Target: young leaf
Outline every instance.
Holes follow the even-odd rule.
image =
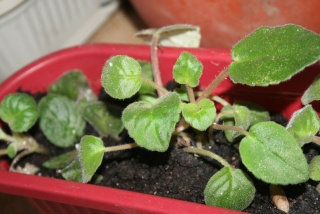
[[[178,94],[171,92],[161,97],[153,104],[149,102],[143,101],[136,102],[131,104],[123,111],[122,120],[126,129],[128,130],[129,134],[136,142],[140,146],[152,151],[156,151],[163,152],[167,150],[169,146],[170,140],[176,124],[179,120],[180,116],[180,100]]]
[[[79,152],[79,159],[81,167],[82,182],[85,183],[89,182],[96,171],[100,165],[101,165],[104,153],[104,147],[103,142],[101,139],[94,136],[83,136],[80,143]]]
[[[198,103],[197,104],[191,103],[187,103],[189,104],[183,103],[181,104],[181,108],[183,116],[188,123],[193,127],[198,130],[203,131],[207,129],[213,122],[216,116],[216,109],[213,102],[207,99],[203,99]]]
[[[299,26],[290,24],[276,27],[261,27],[248,36],[246,37],[233,47],[231,55],[234,61],[229,68],[230,76],[233,82],[237,83],[246,84],[252,86],[266,86],[272,84],[276,84],[289,79],[294,75],[305,68],[305,67],[314,63],[320,58],[320,36]]]
[[[250,126],[252,126],[256,124],[261,122],[270,121],[270,116],[268,111],[261,106],[254,103],[252,103],[244,101],[238,101],[233,104],[235,106],[243,106],[247,108],[250,112],[250,117],[251,123],[250,121]]]
[[[310,174],[309,174],[311,179],[315,181],[320,181],[320,155],[318,155],[314,157],[310,163],[309,168]]]
[[[258,178],[268,183],[275,184],[283,184],[281,185],[294,184],[305,182],[309,177],[308,166],[307,161],[299,145],[292,135],[282,126],[270,121],[268,122],[261,122],[251,127],[249,131],[249,135],[241,140],[239,148],[240,153],[243,164]]]
[[[86,98],[86,100],[91,100],[89,101],[95,100],[97,99],[92,90],[85,75],[80,71],[78,70],[74,70],[68,72],[62,76],[55,82],[49,87],[49,92],[52,93],[56,94],[63,95],[75,101],[80,98]]]
[[[305,105],[306,105],[316,100],[320,100],[320,76],[317,76],[313,83],[312,83],[304,93],[301,99],[302,103]]]
[[[6,96],[3,100],[0,105],[0,117],[3,121],[7,123],[12,131],[19,132],[24,132],[30,129],[34,125],[37,120],[39,116],[39,111],[37,106],[35,102],[32,97],[28,96],[27,94],[19,93],[11,94]]]
[[[83,135],[84,130],[85,126],[85,122],[82,118],[82,116],[77,107],[74,101],[71,100],[64,96],[51,94],[41,99],[39,103],[40,115],[40,127],[43,132],[50,142],[59,147],[68,147],[74,145],[78,138]]]
[[[78,158],[77,158],[66,167],[61,170],[61,174],[64,179],[72,181],[81,182],[82,182],[82,174],[80,162]]]
[[[10,158],[14,158],[16,155],[18,151],[17,144],[13,142],[14,143],[9,144],[9,146],[7,148],[7,153]]]
[[[177,83],[184,84],[191,86],[189,87],[195,87],[199,84],[199,79],[202,73],[203,66],[199,60],[193,55],[190,53],[186,52],[182,52],[178,59],[177,60],[173,68],[173,76]]]
[[[73,150],[68,152],[67,152],[60,155],[54,157],[48,160],[43,163],[42,164],[43,167],[45,167],[49,169],[59,169],[67,167],[69,164],[77,158],[77,154],[78,154],[77,150]]]
[[[205,202],[208,205],[221,207],[236,210],[242,210],[249,206],[253,199],[255,194],[255,188],[252,182],[246,174],[241,170],[228,167],[224,167],[211,177],[205,188],[204,192]]]
[[[101,102],[95,102],[93,103],[88,105],[84,110],[83,115],[86,121],[88,121],[98,132],[100,136],[109,136],[116,137],[123,131],[124,127],[121,118],[122,109],[119,108],[115,106],[107,106],[105,105]]]
[[[132,58],[127,56],[123,56],[119,55],[120,56],[115,56],[109,59],[105,64],[102,74],[102,85],[106,92],[112,97],[119,99],[123,99],[128,98],[132,96],[138,92],[142,84],[141,75],[141,66],[136,60]]]
[[[141,67],[141,76],[149,80],[153,81],[153,74],[152,67],[151,63],[142,61],[138,61]],[[152,87],[144,83],[142,83],[141,88],[139,90],[139,94],[153,94],[155,91],[156,90]]]
[[[316,111],[313,110],[312,106],[308,105],[303,108],[295,112],[294,113],[291,118],[286,128],[295,138],[299,143],[300,145],[301,146],[312,141],[312,137],[319,131],[320,127],[320,121]]]

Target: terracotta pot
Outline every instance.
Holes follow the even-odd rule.
[[[320,34],[320,0],[202,0],[198,1],[186,0],[154,0],[150,1],[146,0],[131,0],[133,5],[145,23],[151,27],[157,28],[162,26],[180,23],[194,24],[200,26],[203,37],[201,47],[229,48],[242,38],[250,33],[255,29],[264,25],[271,26],[293,23],[303,26]]]
[[[188,202],[145,194],[98,186],[44,177],[8,172],[2,163],[0,169],[0,192],[28,197],[42,213],[105,213],[104,211],[115,213],[169,213],[173,214],[190,213],[210,213],[220,214],[224,213],[235,214],[239,212]],[[0,85],[0,101],[9,93],[14,92],[19,89],[26,90],[33,92],[46,91],[49,85],[65,72],[71,69],[81,69],[87,77],[96,92],[101,88],[100,80],[101,70],[105,62],[109,57],[119,54],[126,55],[143,60],[150,60],[149,46],[106,45],[90,45],[63,50],[44,57],[20,70]],[[250,88],[234,84],[227,79],[215,90],[215,94],[220,95],[227,99],[238,99],[256,102],[272,111],[277,111],[289,116],[301,106],[299,98],[302,92],[318,73],[320,66],[309,67],[310,72],[303,72],[284,84],[267,88],[256,87],[254,91]],[[204,73],[200,81],[201,85],[205,86],[209,84],[211,79],[231,63],[231,59],[229,55],[229,50],[163,48],[159,47],[159,61],[163,79],[165,83],[172,79],[172,68],[182,50],[186,50],[197,56],[204,66]],[[280,105],[278,101],[281,96],[282,101]],[[302,77],[304,79],[303,83],[299,83]],[[250,89],[250,94],[246,93]]]

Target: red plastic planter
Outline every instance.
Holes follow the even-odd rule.
[[[14,173],[4,170],[0,170],[0,192],[33,198],[34,204],[45,213],[105,213],[104,211],[115,213],[173,213],[177,214],[186,213],[226,213],[235,214],[239,212],[209,206],[145,194],[86,184],[78,183],[57,179]],[[145,46],[113,45],[89,45],[63,50],[49,55],[23,68],[0,85],[0,100],[9,93],[14,92],[18,89],[27,90],[34,92],[47,90],[49,84],[56,80],[63,73],[71,69],[81,69],[89,79],[91,84],[97,92],[100,87],[101,70],[106,60],[111,56],[121,54],[144,60],[150,60],[149,47]],[[301,106],[298,98],[319,72],[320,66],[316,65],[308,69],[309,71],[298,75],[291,80],[283,84],[266,88],[259,87],[253,88],[233,84],[227,79],[216,89],[215,94],[221,95],[227,99],[254,101],[271,110],[281,112],[288,117]],[[209,84],[213,77],[228,66],[232,61],[227,50],[201,49],[187,49],[165,48],[159,47],[159,54],[160,66],[164,82],[172,80],[172,67],[183,49],[196,55],[204,66],[204,74],[201,79],[201,85],[205,86]],[[245,93],[250,90],[250,94]]]

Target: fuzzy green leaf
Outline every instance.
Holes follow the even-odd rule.
[[[64,96],[51,94],[41,99],[39,104],[40,114],[40,127],[43,132],[50,142],[59,147],[68,147],[74,145],[78,138],[83,135],[85,126],[85,122],[83,119],[81,114],[74,101],[71,100]]]
[[[37,106],[35,102],[32,97],[28,96],[27,94],[19,93],[11,94],[6,96],[0,104],[0,117],[3,121],[7,123],[12,131],[19,132],[24,132],[30,129],[34,125],[37,120],[39,116],[39,111]]]
[[[318,155],[314,157],[310,163],[309,168],[310,174],[309,174],[311,179],[315,181],[320,181],[320,155]]]
[[[61,170],[61,174],[64,179],[72,181],[81,182],[82,182],[82,173],[79,159],[77,158],[66,167]]]
[[[177,60],[173,68],[173,76],[177,83],[184,84],[191,86],[189,87],[194,87],[198,85],[200,76],[201,76],[202,72],[203,66],[200,61],[198,61],[196,57],[193,55],[187,52],[182,52],[178,59]]]
[[[233,82],[245,84],[252,86],[266,86],[272,84],[276,84],[289,79],[294,75],[305,68],[305,67],[314,63],[320,58],[320,36],[299,26],[290,24],[276,27],[261,27],[235,45],[232,50],[231,54],[234,61],[229,68],[230,76]]]
[[[176,124],[180,117],[180,100],[178,94],[173,92],[165,95],[161,97],[153,104],[149,102],[143,101],[136,102],[131,104],[123,111],[122,120],[126,129],[128,130],[129,134],[136,142],[140,146],[149,150],[163,152],[167,150],[169,146],[170,140]]]
[[[292,116],[286,128],[295,138],[299,143],[301,147],[302,146],[307,143],[311,142],[314,135],[319,131],[320,127],[320,121],[316,111],[315,112],[311,105],[308,105],[303,108],[295,112]]]
[[[207,99],[203,99],[198,103],[187,103],[189,104],[183,103],[181,104],[181,108],[184,119],[193,127],[198,130],[203,131],[207,129],[213,123],[216,116],[216,110],[215,106],[213,102]]]
[[[252,103],[244,101],[238,101],[233,104],[235,106],[243,106],[247,108],[250,112],[250,126],[252,126],[258,123],[268,121],[270,120],[270,116],[268,111],[261,106],[254,103]]]
[[[283,184],[281,185],[294,184],[305,182],[309,177],[308,166],[307,161],[299,145],[292,135],[282,126],[270,121],[268,122],[261,122],[251,127],[249,131],[249,135],[241,140],[239,148],[240,153],[243,164],[258,178],[268,183],[275,184]]]
[[[313,83],[312,83],[304,93],[301,99],[302,103],[305,105],[311,103],[313,101],[320,100],[320,76],[317,76]]]
[[[138,92],[142,84],[141,75],[141,66],[136,60],[132,58],[127,56],[123,56],[119,55],[120,56],[115,56],[109,59],[105,64],[102,74],[102,85],[106,92],[112,97],[119,99],[123,99],[128,98],[132,96]]]
[[[149,80],[153,81],[153,74],[152,67],[151,63],[142,61],[138,61],[141,67],[141,76]],[[141,88],[139,90],[139,94],[153,94],[155,90],[154,88],[149,85],[142,83]]]
[[[124,127],[121,118],[122,109],[118,107],[109,105],[107,106],[101,102],[96,102],[89,104],[84,110],[83,115],[86,121],[87,121],[96,129],[100,136],[109,136],[116,137],[123,131]]]
[[[82,181],[84,183],[86,183],[90,181],[92,177],[95,173],[99,166],[101,165],[104,153],[104,147],[103,142],[100,138],[93,136],[83,136],[80,143],[79,150],[79,159],[81,167]]]
[[[221,207],[236,210],[242,210],[249,206],[253,199],[255,194],[255,188],[252,182],[246,174],[242,170],[226,167],[224,167],[211,177],[205,188],[204,192],[205,202],[208,205]]]
[[[66,152],[60,155],[54,157],[42,163],[42,166],[47,168],[50,169],[59,169],[67,167],[69,164],[77,158],[77,154],[78,154],[77,150],[71,150],[73,151]]]
[[[52,93],[56,94],[63,95],[73,100],[76,100],[84,97],[88,100],[95,100],[97,99],[95,94],[93,93],[91,88],[86,77],[81,71],[77,70],[73,70],[68,72],[63,75],[55,82],[49,87],[49,92]]]

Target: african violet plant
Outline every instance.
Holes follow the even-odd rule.
[[[231,104],[212,93],[222,80],[228,77],[235,83],[244,84],[251,86],[265,86],[277,84],[288,80],[307,66],[317,62],[320,57],[320,36],[299,26],[293,25],[286,25],[272,28],[264,27],[258,29],[236,44],[230,52],[234,62],[217,76],[207,88],[201,92],[197,90],[203,67],[196,57],[187,52],[182,52],[173,68],[173,79],[183,87],[173,91],[169,91],[163,87],[159,72],[156,46],[161,34],[176,28],[172,26],[153,31],[151,50],[152,65],[138,61],[128,56],[114,56],[107,61],[102,72],[102,86],[111,97],[118,99],[127,99],[139,93],[139,100],[128,105],[121,113],[118,109],[111,107],[113,113],[97,100],[81,72],[72,72],[67,74],[50,87],[49,94],[39,102],[40,115],[39,124],[48,139],[57,146],[66,147],[74,144],[83,133],[85,120],[96,128],[100,136],[110,135],[116,136],[125,128],[134,142],[128,144],[106,147],[100,137],[88,135],[82,137],[80,143],[76,145],[77,151],[72,151],[47,161],[44,165],[50,168],[62,168],[61,173],[66,179],[84,182],[89,182],[102,162],[104,154],[109,152],[140,147],[151,151],[166,152],[175,136],[186,137],[185,133],[190,127],[201,132],[214,129],[223,130],[230,143],[239,142],[239,150],[242,162],[252,175],[273,186],[303,183],[310,179],[320,182],[320,156],[315,156],[309,165],[302,151],[302,146],[311,142],[320,143],[320,138],[316,136],[320,128],[320,119],[310,103],[315,100],[320,100],[319,90],[320,86],[318,77],[302,97],[303,108],[294,113],[286,128],[270,120],[268,112],[256,104],[241,102]],[[221,169],[211,177],[204,191],[205,202],[209,205],[241,210],[247,207],[253,200],[255,193],[255,187],[248,174],[244,170],[236,168],[230,164],[222,157],[206,149],[205,145],[197,144],[197,148],[186,144],[185,152],[211,157],[222,165]],[[18,99],[7,107],[6,100],[15,95],[9,95],[0,105],[0,117],[6,122],[10,123],[6,116],[5,110],[21,106],[18,110],[26,110]],[[216,101],[224,106],[220,112],[216,110]],[[189,29],[191,26],[179,26],[178,29]],[[11,137],[3,137],[4,140],[10,141]],[[121,115],[121,120],[117,119],[114,115]],[[153,70],[154,81],[149,71]],[[17,110],[13,115],[20,115]],[[82,86],[75,91],[76,86]],[[33,117],[31,125],[37,116]],[[115,120],[114,126],[110,121]]]

